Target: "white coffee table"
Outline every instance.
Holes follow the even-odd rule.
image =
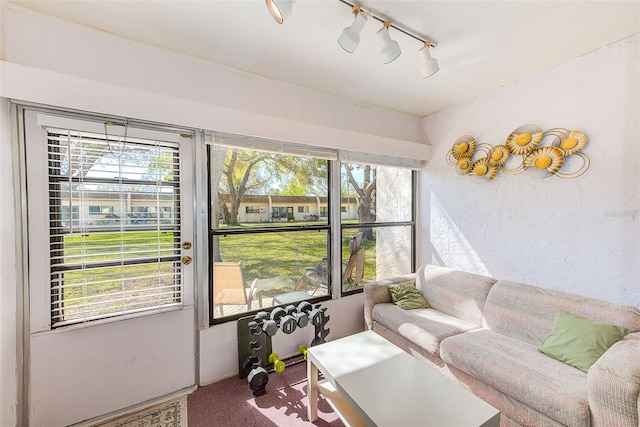
[[[307,352],[308,400],[308,416],[311,423],[317,419],[318,392],[322,393],[325,398],[347,426],[391,426],[395,427],[442,426],[462,427],[467,426],[499,427],[500,415],[498,410],[372,331],[366,331],[354,335],[309,348]],[[318,381],[318,370],[325,376],[324,380]]]

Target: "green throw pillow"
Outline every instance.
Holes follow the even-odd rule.
[[[626,335],[628,331],[622,327],[586,319],[560,310],[555,315],[552,329],[549,335],[539,346],[539,350],[549,356],[586,372],[589,368],[607,349]]]
[[[405,309],[428,308],[429,306],[427,302],[415,287],[415,281],[407,281],[388,285],[389,291],[390,291],[393,303],[401,308]]]

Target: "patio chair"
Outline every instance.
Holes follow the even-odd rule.
[[[327,259],[323,258],[315,267],[305,267],[305,273],[299,278],[293,291],[277,295],[272,299],[276,305],[289,304],[304,300],[315,295],[320,288],[328,289],[328,282]],[[349,253],[349,257],[345,264],[342,283],[346,290],[353,288],[362,282],[364,275],[364,271],[365,251],[362,242],[363,232],[357,232],[349,243],[348,249]]]
[[[220,309],[220,314],[224,316],[223,309],[224,305],[246,305],[248,310],[251,310],[252,300],[255,294],[256,279],[248,288],[245,283],[241,264],[237,262],[213,262],[213,281],[214,305]]]

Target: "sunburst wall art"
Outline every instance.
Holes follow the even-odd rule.
[[[527,124],[516,129],[508,136],[504,145],[477,144],[473,136],[465,135],[457,139],[447,155],[447,163],[455,168],[457,173],[461,175],[469,175],[475,182],[484,183],[493,181],[501,170],[505,174],[515,175],[523,172],[534,178],[544,178],[552,176],[568,179],[580,176],[586,172],[590,165],[590,159],[581,151],[587,145],[587,137],[580,131],[555,128],[544,131],[537,125]]]

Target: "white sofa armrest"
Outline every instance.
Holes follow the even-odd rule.
[[[365,325],[366,329],[372,329],[373,324],[372,313],[375,304],[382,303],[388,303],[392,302],[391,296],[388,287],[389,284],[398,283],[409,280],[415,279],[417,273],[412,273],[406,275],[398,276],[377,281],[366,283],[363,288],[364,298],[364,311]]]
[[[638,427],[639,423],[640,411],[640,362],[640,332],[635,332],[627,335],[624,339],[616,343],[611,347],[592,365],[587,374],[588,392],[588,397],[591,414],[592,426],[596,427],[613,426]]]

